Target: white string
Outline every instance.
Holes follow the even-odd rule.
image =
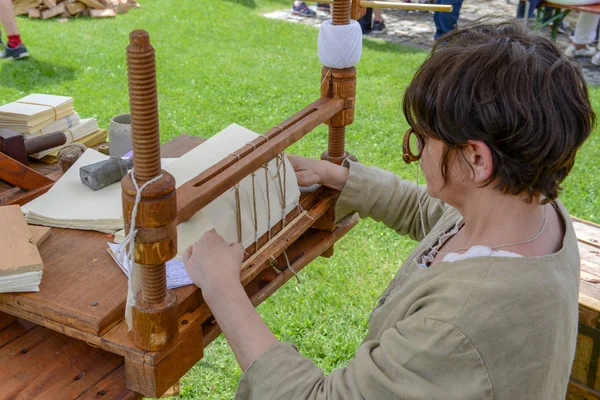
[[[283,254],[286,260],[287,266],[288,268],[296,278],[298,284],[302,284],[301,283],[299,276],[295,270],[293,269],[292,268],[288,257],[286,251],[284,251]]]
[[[416,167],[416,180],[417,192],[416,190],[417,195],[418,205],[421,224],[423,235],[424,239],[427,235],[424,224],[423,211],[422,213],[421,198],[419,188],[419,174],[420,162],[418,161],[415,163]]]
[[[320,84],[319,88],[321,88],[323,84],[327,78],[329,74],[330,73],[332,68],[329,68]]]
[[[141,188],[138,185],[134,175],[134,171],[132,168],[131,175],[132,181],[136,190],[136,195],[131,217],[130,228],[129,232],[125,237],[119,246],[117,252],[118,258],[120,263],[123,264],[125,258],[128,260],[129,266],[128,284],[127,305],[132,307],[135,306],[135,296],[133,284],[133,279],[135,272],[134,252],[135,238],[138,230],[134,228],[139,204],[141,201],[141,194],[146,187],[162,178],[162,173],[154,178],[144,183]],[[127,323],[130,330],[131,328],[129,321]]]
[[[362,28],[358,22],[351,20],[349,25],[333,25],[331,20],[327,20],[322,23],[319,30],[318,41],[318,54],[321,62],[324,66],[332,68],[341,69],[352,67],[356,65],[360,59],[362,51]]]
[[[271,208],[270,201],[269,178],[268,170],[269,166],[269,163],[265,163],[263,166],[265,174],[266,193],[267,205],[267,227],[268,241],[270,241],[272,236],[271,231]]]
[[[301,283],[298,273],[292,268],[288,257],[286,252],[284,251],[283,250],[283,254],[286,260],[286,263],[288,268],[296,278],[298,284],[302,284]],[[278,275],[282,273],[284,271],[279,270],[276,266],[278,265],[276,258],[272,255],[270,258],[270,263],[271,267],[277,274]]]

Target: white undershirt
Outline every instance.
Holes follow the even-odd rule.
[[[475,245],[463,253],[451,252],[445,255],[442,261],[445,262],[453,262],[478,257],[490,256],[501,257],[523,257],[522,255],[515,253],[501,250],[497,251],[487,246]],[[453,227],[441,236],[433,247],[426,253],[421,256],[420,262],[418,265],[420,268],[425,269],[429,267],[433,261],[438,251],[443,244],[456,234],[464,225],[464,221],[461,217]]]

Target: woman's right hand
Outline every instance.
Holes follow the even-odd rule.
[[[316,160],[299,156],[287,155],[288,158],[293,167],[296,174],[299,186],[305,187],[309,187],[316,184],[323,184],[320,164],[323,162],[320,160]]]
[[[316,160],[299,156],[287,155],[288,158],[293,167],[296,174],[299,186],[308,187],[318,184],[323,185],[338,190],[342,190],[348,178],[348,169],[344,167],[322,160]]]

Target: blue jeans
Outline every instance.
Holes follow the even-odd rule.
[[[434,12],[434,20],[436,27],[436,32],[434,38],[437,39],[441,36],[454,29],[458,21],[461,5],[462,7],[463,0],[437,0],[437,4],[449,4],[453,6],[452,12]]]

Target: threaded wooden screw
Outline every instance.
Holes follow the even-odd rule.
[[[155,55],[154,50],[150,43],[148,33],[142,30],[136,30],[130,33],[130,44],[127,48],[128,78],[132,132],[132,139],[134,158],[134,167],[136,180],[144,182],[153,179],[161,172],[160,155],[160,144],[156,79]]]
[[[333,5],[332,20],[332,25],[349,25],[350,21],[351,0],[335,0]]]

